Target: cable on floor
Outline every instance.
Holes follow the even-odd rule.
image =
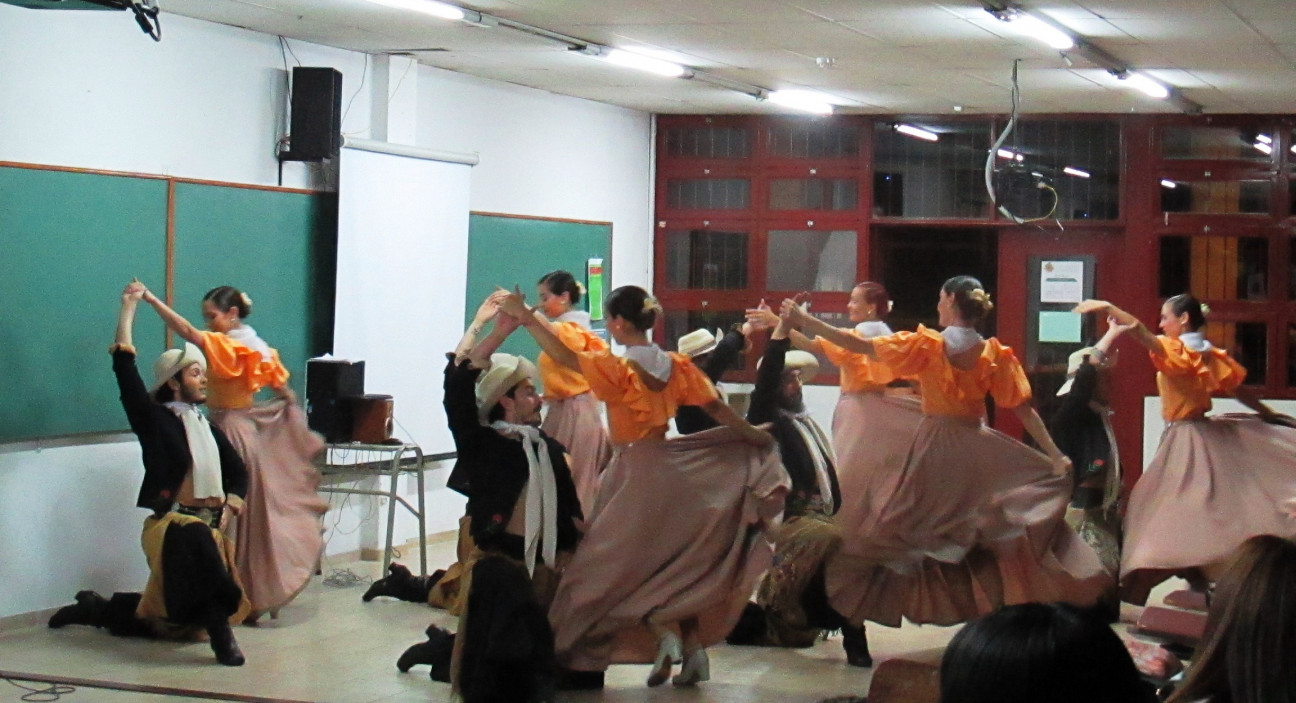
[[[77,691],[76,687],[60,684],[51,684],[44,688],[32,688],[7,677],[3,677],[5,681],[14,686],[28,692],[21,696],[20,700],[32,703],[49,703],[61,700],[61,698]]]

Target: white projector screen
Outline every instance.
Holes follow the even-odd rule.
[[[350,148],[343,148],[340,157],[337,274],[334,356],[365,361],[365,392],[393,395],[397,438],[420,445],[426,454],[454,451],[441,403],[445,353],[453,350],[462,334],[468,238],[470,165]]]

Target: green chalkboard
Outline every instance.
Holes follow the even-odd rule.
[[[0,167],[0,318],[0,441],[127,429],[107,351],[113,338],[122,287],[134,276],[161,283],[165,276],[167,182],[162,180],[47,170]],[[161,350],[163,327],[149,309],[139,309],[134,337],[144,357]]]
[[[612,267],[611,254],[612,224],[517,217],[472,212],[469,225],[468,269],[464,323],[466,328],[483,299],[498,286],[509,288],[519,285],[531,303],[537,302],[536,283],[542,275],[563,268],[583,282],[588,258],[602,258],[604,267],[604,289],[606,293]],[[520,331],[508,339],[500,351],[524,356],[534,360],[540,351],[528,334]],[[594,328],[601,329],[603,324],[597,321]],[[588,301],[582,299],[581,308]]]
[[[177,311],[201,328],[201,301],[207,290],[228,284],[245,291],[253,301],[252,315],[246,320],[268,344],[276,348],[291,374],[290,387],[303,396],[306,360],[331,349],[336,268],[336,197],[327,195],[275,191],[183,182],[175,185],[174,301]]]

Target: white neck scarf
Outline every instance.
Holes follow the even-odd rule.
[[[831,480],[828,471],[829,462],[835,464],[835,458],[831,443],[817,422],[807,413],[794,413],[783,410],[779,412],[789,417],[808,448],[813,462],[821,499],[827,511],[831,513],[834,504]]]
[[[859,323],[855,328],[855,331],[861,338],[866,339],[882,336],[886,336],[892,334],[892,330],[884,321],[878,320],[870,320]]]
[[[179,417],[182,421],[192,460],[191,470],[194,495],[195,499],[225,497],[223,485],[219,452],[208,420],[200,413],[195,405],[172,400],[164,405]]]
[[[591,317],[589,313],[585,311],[572,309],[565,312],[554,319],[555,322],[574,322],[584,329],[591,330]]]
[[[1200,353],[1210,349],[1214,346],[1199,332],[1184,332],[1180,334],[1179,339],[1187,348]]]
[[[503,421],[496,421],[490,426],[505,436],[519,440],[522,445],[528,462],[529,478],[525,487],[525,511],[524,559],[529,574],[533,574],[538,550],[546,564],[552,568],[556,558],[557,526],[557,507],[556,484],[547,445],[538,429],[530,426],[510,424]]]
[[[656,344],[640,346],[631,346],[626,349],[624,357],[635,362],[646,372],[663,383],[669,382],[673,366],[672,358]]]
[[[248,348],[261,354],[263,360],[269,361],[272,360],[272,351],[268,344],[259,337],[254,329],[249,326],[244,325],[237,328],[232,329],[226,334],[232,339],[238,342]]]
[[[968,327],[951,326],[945,328],[940,332],[945,344],[947,356],[958,355],[970,349],[984,339],[974,328]]]

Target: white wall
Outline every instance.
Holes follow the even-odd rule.
[[[0,160],[274,185],[278,180],[273,144],[284,130],[285,74],[276,37],[167,14],[164,41],[156,44],[142,35],[126,13],[33,11],[0,4]],[[384,132],[394,140],[416,135],[418,145],[482,155],[472,177],[472,207],[477,210],[614,222],[613,284],[651,281],[651,117],[646,114],[421,67],[396,89],[406,66],[332,48],[293,42],[293,49],[304,65],[333,66],[344,73],[344,132],[361,138]],[[143,586],[146,571],[137,536],[145,511],[132,508],[142,471],[138,447],[129,436],[112,443],[87,446],[0,446],[0,572],[0,617],[62,605],[79,589],[134,590]],[[386,507],[356,495],[326,517],[330,555],[380,545]],[[430,531],[453,530],[463,501],[445,488],[446,466],[427,472]],[[336,181],[327,167],[286,164],[284,186],[327,187]],[[398,509],[397,542],[415,537],[414,521]],[[402,492],[413,499],[413,478],[402,478]],[[403,322],[404,311],[392,310],[392,326]],[[108,355],[86,360],[110,368]],[[104,320],[105,345],[114,321]],[[387,121],[374,130],[370,118]],[[357,95],[361,72],[369,73]]]

